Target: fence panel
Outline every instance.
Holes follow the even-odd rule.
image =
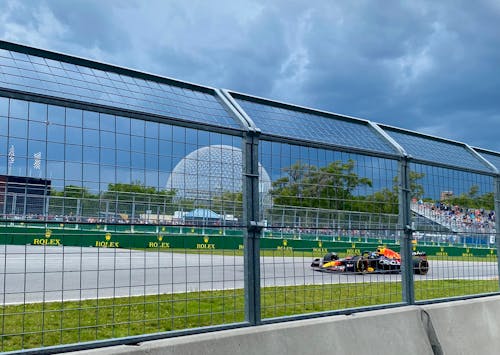
[[[494,206],[494,180],[492,176],[440,167],[417,164],[413,164],[411,168],[412,173],[413,199],[411,206],[414,226],[414,250],[418,250],[422,246],[432,246],[428,253],[431,267],[428,274],[415,278],[416,301],[425,301],[433,299],[472,295],[498,291],[498,273],[495,236],[496,232]]]
[[[260,200],[273,202],[261,206],[268,236],[282,239],[277,245],[271,245],[265,240],[261,240],[261,295],[263,320],[272,318],[316,312],[335,312],[351,308],[370,307],[402,303],[400,264],[383,267],[376,258],[377,249],[382,244],[390,244],[393,249],[399,249],[398,204],[397,181],[398,161],[291,144],[261,141],[261,160],[272,178],[270,196]],[[332,253],[338,258],[338,266],[328,266]]]
[[[0,167],[0,352],[22,350],[26,353],[54,353],[72,349],[96,347],[116,342],[133,344],[144,340],[332,314],[498,293],[500,226],[496,213],[500,207],[500,154],[367,121],[177,81],[0,41]]]

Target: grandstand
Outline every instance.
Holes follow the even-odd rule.
[[[422,217],[432,223],[436,224],[453,233],[477,233],[482,234],[486,233],[490,234],[495,233],[495,211],[486,211],[479,209],[467,209],[457,206],[452,207],[441,203],[434,204],[430,203],[412,203],[411,210],[418,216]]]
[[[452,244],[462,243],[466,244],[485,245],[494,244],[494,236],[496,232],[495,224],[496,216],[495,211],[486,211],[483,209],[469,209],[458,206],[453,206],[443,203],[432,203],[419,201],[411,203],[411,209],[414,215],[414,224],[418,226],[418,230],[425,231],[416,237],[427,241],[440,242],[444,242]]]

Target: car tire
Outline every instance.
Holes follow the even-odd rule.
[[[322,263],[321,264],[321,260],[320,258],[316,258],[316,260],[315,258],[311,264],[311,267],[320,267]]]
[[[367,263],[364,259],[360,257],[360,258],[356,260],[355,267],[355,271],[358,272],[362,273],[366,272],[367,268]]]
[[[421,275],[426,275],[428,272],[429,268],[429,264],[427,260],[423,259],[416,259],[418,260],[414,260],[414,265],[413,270],[414,268],[414,274]]]

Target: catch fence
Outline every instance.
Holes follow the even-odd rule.
[[[0,350],[30,353],[53,353],[117,344],[132,344],[147,340],[321,316],[490,295],[499,292],[497,248],[499,239],[500,154],[460,143],[363,120],[223,90],[215,89],[0,41]]]

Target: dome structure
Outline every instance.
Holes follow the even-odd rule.
[[[243,169],[242,160],[242,150],[236,147],[227,145],[212,145],[197,149],[186,156],[176,165],[167,181],[166,188],[176,190],[176,197],[180,198],[201,199],[209,199],[224,192],[242,192],[242,173]],[[269,191],[271,187],[271,180],[265,168],[259,163],[258,167],[260,176],[259,183],[259,191],[262,202],[269,200]]]

